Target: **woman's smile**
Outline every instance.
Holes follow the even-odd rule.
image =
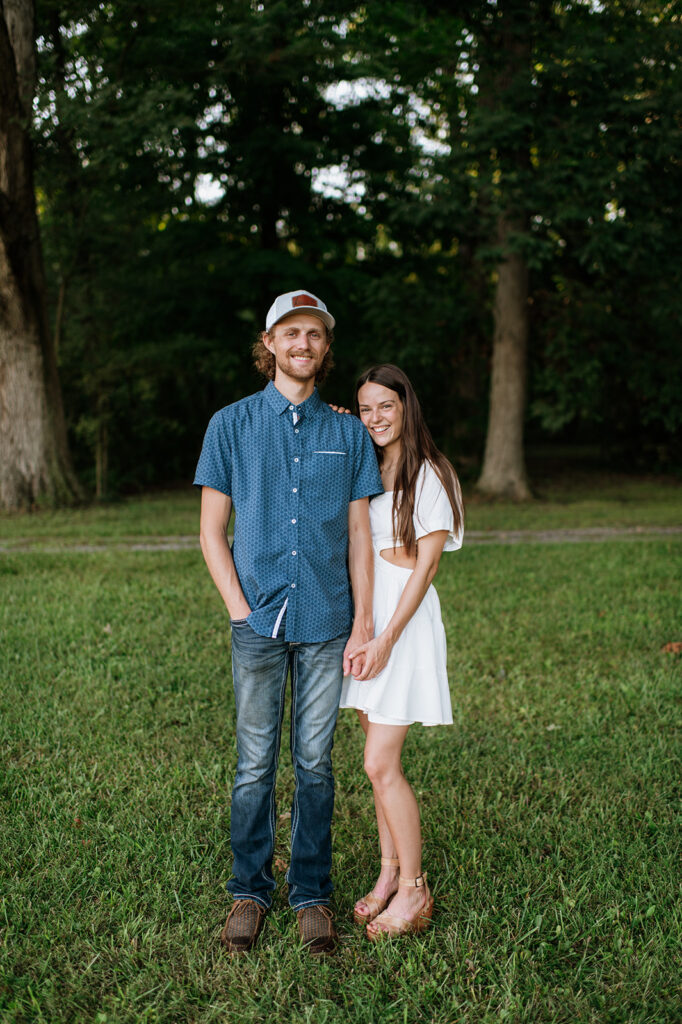
[[[373,382],[368,382],[361,387],[358,393],[358,406],[361,419],[369,431],[375,443],[385,449],[389,445],[400,441],[402,436],[403,420],[403,404],[397,392]]]

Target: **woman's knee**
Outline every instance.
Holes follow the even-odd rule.
[[[395,765],[392,760],[389,760],[373,752],[365,751],[364,769],[368,777],[374,786],[378,789],[384,789],[391,785],[401,773],[399,765]]]

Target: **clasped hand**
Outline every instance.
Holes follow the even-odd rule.
[[[383,633],[348,652],[351,660],[351,668],[352,674],[357,681],[364,681],[374,678],[385,668],[390,656],[393,645]]]

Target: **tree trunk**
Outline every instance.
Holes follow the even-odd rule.
[[[528,328],[528,273],[524,260],[519,254],[510,252],[498,267],[494,303],[494,326],[489,415],[483,468],[476,489],[485,494],[527,501],[531,496],[525,466],[523,443],[523,428],[526,394],[526,371]],[[499,222],[499,241],[504,246],[514,226],[502,216]]]
[[[52,503],[70,502],[80,495],[68,454],[65,423],[54,352],[47,317],[45,283],[33,184],[33,167],[29,132],[35,72],[33,31],[34,13],[32,0],[0,0],[0,508],[18,509],[42,500]]]
[[[526,231],[525,217],[512,181],[529,166],[528,142],[522,131],[507,137],[502,129],[499,141],[491,137],[491,146],[495,146],[493,161],[498,179],[496,205],[500,211],[497,217],[495,243],[503,250],[495,287],[493,345],[488,426],[483,466],[476,490],[488,495],[523,500],[531,499],[525,466],[523,443],[523,429],[526,395],[526,372],[528,333],[528,271],[523,256],[509,248],[510,236]],[[513,97],[524,94],[516,89],[530,80],[533,4],[519,0],[498,0],[496,15],[489,29],[486,67],[481,67],[479,102],[500,120],[508,104],[513,112]]]

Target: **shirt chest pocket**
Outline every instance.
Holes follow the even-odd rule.
[[[311,504],[308,511],[314,516],[318,514],[325,519],[341,516],[346,520],[350,492],[351,476],[351,461],[347,451],[339,449],[310,450],[305,456],[302,476],[306,483]]]

